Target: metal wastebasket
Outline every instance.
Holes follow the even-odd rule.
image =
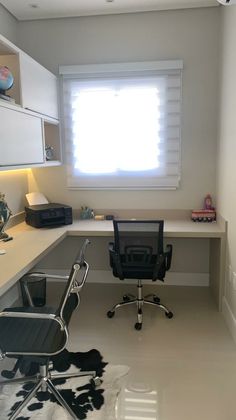
[[[37,278],[31,275],[35,273],[31,273],[28,275],[26,275],[20,279],[20,283],[22,296],[22,301],[24,306],[27,307],[31,306],[34,307],[41,307],[45,305],[46,303],[46,278],[44,274],[45,273],[37,273]]]

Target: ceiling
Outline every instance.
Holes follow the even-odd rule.
[[[67,17],[83,16],[139,12],[176,9],[202,7],[216,6],[220,4],[215,0],[0,0],[0,3],[14,16],[19,20],[28,20]]]

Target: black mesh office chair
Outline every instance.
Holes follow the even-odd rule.
[[[127,294],[123,296],[123,301],[113,306],[111,310],[107,312],[107,316],[111,318],[115,315],[115,310],[126,305],[137,304],[137,322],[134,327],[139,331],[142,327],[142,308],[145,303],[151,305],[158,307],[165,311],[165,315],[169,318],[173,318],[173,313],[165,306],[160,302],[160,298],[154,294],[150,294],[144,298],[142,294],[142,280],[149,279],[153,281],[159,280],[164,281],[165,273],[170,268],[172,256],[172,245],[166,245],[166,251],[163,250],[163,232],[164,222],[161,220],[113,220],[114,232],[114,242],[109,244],[110,265],[113,271],[113,275],[121,280],[128,279],[138,279],[138,290],[137,297]]]
[[[5,381],[1,381],[0,385],[28,382],[35,382],[35,385],[23,401],[9,417],[9,420],[14,420],[39,390],[44,391],[49,390],[73,419],[79,419],[68,405],[60,393],[56,388],[52,381],[57,378],[67,378],[83,376],[90,376],[94,386],[99,385],[100,380],[96,375],[96,371],[91,371],[60,374],[51,374],[52,365],[50,361],[51,356],[58,354],[66,347],[69,337],[68,326],[73,312],[79,303],[79,293],[84,285],[88,274],[89,266],[85,260],[84,253],[89,242],[87,239],[83,245],[79,254],[72,266],[69,276],[63,276],[47,275],[47,277],[57,278],[59,277],[67,280],[65,288],[58,308],[48,308],[50,307],[9,308],[0,313],[0,359],[13,356],[30,359],[39,366],[39,373],[34,376],[28,377],[16,378]],[[38,274],[31,274],[35,277]]]

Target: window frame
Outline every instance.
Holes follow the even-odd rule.
[[[181,148],[182,98],[182,78],[183,60],[162,60],[153,62],[119,63],[98,64],[86,65],[64,66],[59,66],[61,95],[62,104],[61,108],[62,112],[62,131],[64,135],[64,141],[66,158],[67,174],[67,185],[69,189],[90,190],[153,190],[162,189],[166,190],[178,188],[180,180],[181,158]],[[123,177],[116,177],[117,182],[107,182],[109,179],[114,181],[114,177],[107,175],[103,176],[99,175],[93,177],[85,175],[81,177],[73,174],[72,140],[68,140],[68,131],[66,127],[65,97],[64,87],[68,81],[86,81],[115,79],[130,78],[143,78],[164,76],[178,75],[180,83],[179,90],[180,97],[179,102],[180,109],[179,113],[180,117],[178,143],[178,150],[179,158],[177,163],[178,168],[176,176],[168,176],[163,177],[159,175],[153,177],[147,176],[136,177],[136,183],[129,184],[129,177],[127,177],[125,185],[119,182]],[[83,184],[80,184],[81,180],[94,179],[91,185],[87,181]]]

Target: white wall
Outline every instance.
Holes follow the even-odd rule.
[[[217,184],[218,202],[218,208],[223,217],[228,221],[227,265],[231,265],[233,272],[236,272],[236,197],[235,193],[236,177],[236,158],[236,125],[235,121],[236,101],[236,80],[235,76],[236,72],[236,6],[226,7],[221,9],[222,17],[222,30],[221,37],[222,41],[221,62],[221,95],[220,108],[219,131],[218,168],[218,180]],[[234,331],[236,338],[236,290],[234,290],[233,283],[228,281],[228,272],[226,272],[226,282],[225,293],[226,299],[224,308],[226,317]]]
[[[0,3],[0,34],[4,36],[14,43],[16,42],[17,36],[17,21]]]
[[[28,170],[17,170],[15,171],[8,171],[4,172],[0,171],[0,192],[4,192],[6,196],[6,200],[10,208],[14,214],[18,213],[24,210],[25,200],[25,195],[28,191]]]
[[[43,21],[20,22],[18,26],[18,45],[50,70],[57,73],[58,65],[152,60],[165,59],[184,59],[183,88],[182,168],[181,187],[176,191],[148,191],[144,192],[130,191],[92,191],[78,192],[66,190],[66,167],[34,170],[30,182],[30,188],[42,190],[50,200],[68,203],[78,209],[83,203],[95,208],[107,209],[112,208],[166,208],[187,209],[201,206],[204,195],[209,192],[215,195],[216,159],[216,143],[218,72],[218,50],[219,8],[198,9],[105,16],[47,20]]]

